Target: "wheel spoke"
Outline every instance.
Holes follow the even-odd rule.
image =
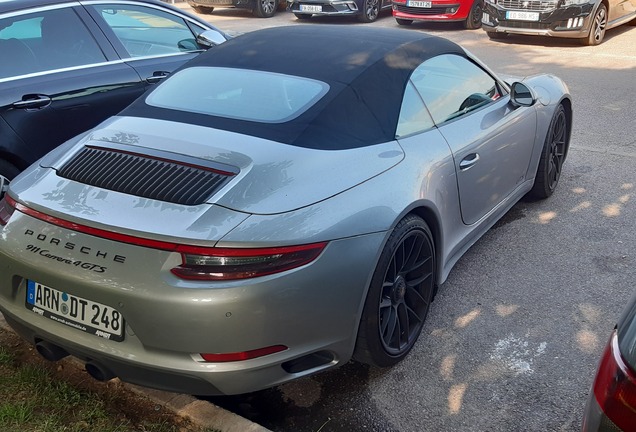
[[[397,306],[397,315],[398,331],[397,335],[398,337],[396,349],[400,349],[405,346],[409,343],[410,335],[410,327],[409,316],[406,305],[402,303]]]
[[[418,236],[418,237],[413,240],[409,252],[408,257],[405,261],[403,268],[401,269],[401,273],[404,274],[414,271],[417,267],[417,261],[420,256],[424,243]]]
[[[398,326],[398,319],[396,311],[394,307],[387,308],[387,313],[385,313],[386,319],[383,323],[384,329],[383,327],[382,335],[384,342],[390,347],[392,347],[395,333],[396,329]]]

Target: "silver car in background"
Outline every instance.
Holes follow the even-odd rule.
[[[508,84],[455,43],[420,32],[350,26],[321,26],[320,33],[304,25],[261,30],[239,36],[196,58],[118,115],[56,149],[12,181],[0,205],[0,309],[9,324],[51,361],[70,354],[86,362],[86,370],[97,379],[117,378],[146,386],[194,394],[236,394],[262,389],[346,363],[350,358],[380,367],[394,365],[408,354],[419,336],[435,293],[461,255],[522,197],[546,198],[555,191],[568,150],[572,121],[572,101],[565,83],[551,75],[538,75]]]

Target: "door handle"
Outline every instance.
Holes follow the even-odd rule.
[[[146,78],[145,81],[151,84],[155,84],[166,78],[170,75],[170,73],[166,71],[155,71],[152,76]]]
[[[467,156],[463,159],[462,160],[459,165],[460,170],[464,171],[470,168],[476,164],[479,161],[480,157],[477,153],[472,153]]]
[[[51,104],[51,99],[49,96],[43,95],[29,94],[31,95],[24,95],[21,101],[14,102],[12,105],[13,108],[20,109],[38,109],[43,108]]]

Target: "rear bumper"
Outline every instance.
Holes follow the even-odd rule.
[[[213,7],[230,7],[249,8],[253,7],[253,0],[187,0],[187,2],[190,6]]]
[[[516,10],[504,9],[497,5],[484,1],[484,12],[482,22],[482,28],[487,31],[515,34],[546,36],[568,38],[585,38],[589,32],[592,11],[594,7],[594,3],[555,8],[547,11],[537,11],[538,20],[530,21],[508,19],[507,12],[527,12],[523,10]]]
[[[321,16],[355,15],[360,14],[361,13],[355,1],[351,0],[333,1],[313,1],[292,1],[287,3],[287,10],[296,14],[314,15]],[[322,9],[319,11],[310,11],[302,10],[305,5],[310,6],[318,6]]]
[[[66,263],[26,252],[20,242],[21,231],[42,224],[16,212],[4,229],[8,235],[0,237],[0,309],[9,324],[24,338],[33,344],[44,341],[57,346],[83,361],[99,364],[123,381],[174,392],[204,395],[239,394],[263,389],[349,361],[354,348],[358,323],[368,285],[385,233],[365,235],[329,243],[320,257],[306,266],[278,274],[248,280],[218,283],[180,281],[166,272],[177,260],[160,252],[49,227],[45,229],[58,239],[70,234],[76,243],[111,251],[116,249],[127,256],[126,264],[109,266],[104,273],[94,274],[89,270],[70,271]],[[105,339],[39,315],[26,307],[27,279],[119,310],[126,322],[123,342]],[[225,362],[204,362],[198,353],[231,353],[248,351],[283,344],[287,350],[248,360]],[[49,247],[56,255],[73,257],[73,252],[49,243]]]

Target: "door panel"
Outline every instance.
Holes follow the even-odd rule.
[[[0,77],[0,114],[25,145],[11,151],[27,163],[31,163],[51,149],[72,137],[94,126],[111,115],[115,115],[143,92],[145,88],[135,70],[121,61],[113,59],[114,51],[109,44],[104,45],[104,36],[83,8],[64,7],[55,9],[36,9],[32,12],[4,18],[0,26],[0,40],[22,45],[32,52],[32,62],[27,69],[22,68],[19,73]],[[90,19],[88,28],[81,17]],[[89,28],[98,32],[91,32]]]
[[[18,79],[0,86],[0,114],[27,146],[21,152],[21,158],[30,164],[53,148],[76,135],[95,126],[103,120],[118,113],[144,91],[137,74],[132,68],[121,62],[82,69],[61,71],[40,76]],[[49,100],[38,108],[38,100]],[[23,104],[30,99],[33,103]]]
[[[510,194],[523,180],[529,164],[535,138],[536,114],[533,108],[512,108],[504,87],[479,65],[467,58],[457,55],[439,55],[422,63],[412,74],[411,81],[423,100],[433,120],[451,148],[456,168],[462,218],[465,224],[473,224],[482,218]]]
[[[163,9],[136,4],[119,4],[104,3],[87,6],[88,11],[109,38],[113,41],[113,45],[122,59],[126,60],[131,67],[135,68],[146,85],[156,84],[186,62],[196,56],[201,50],[196,41],[196,36],[192,29],[203,30],[200,26]]]
[[[466,116],[440,126],[439,130],[446,139],[453,153],[456,167],[463,222],[470,225],[477,222],[508,196],[525,180],[535,140],[536,120],[536,112],[533,107],[512,109],[506,96],[490,106]]]

